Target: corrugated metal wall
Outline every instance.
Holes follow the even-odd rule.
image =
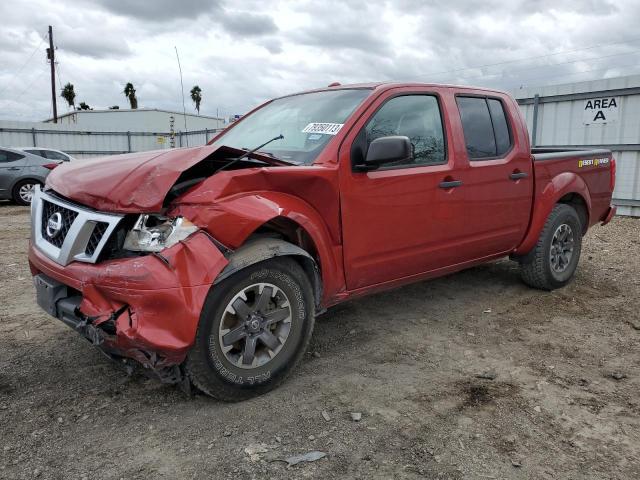
[[[134,110],[127,109],[105,110],[78,110],[60,114],[57,124],[79,127],[88,130],[111,131],[169,131],[172,120],[174,124],[174,130],[179,129],[187,131],[210,129],[219,129],[224,127],[223,119],[205,115],[187,114],[163,110],[142,108]],[[50,119],[43,123],[55,125]],[[187,128],[184,128],[186,118]]]
[[[618,214],[623,215],[640,216],[640,75],[536,88],[526,88],[513,92],[525,116],[533,144],[540,147],[585,146],[609,148],[613,151],[617,166],[617,179],[614,194],[614,202],[618,207]],[[617,110],[614,119],[605,123],[585,123],[585,109],[588,101],[603,98],[616,98]],[[537,108],[537,124],[534,128],[534,116]]]
[[[137,132],[115,131],[108,132],[94,131],[68,125],[22,122],[0,121],[0,146],[11,147],[42,147],[58,149],[66,152],[78,158],[84,158],[132,152],[165,149],[170,148],[170,132]],[[175,133],[175,147],[203,145],[218,132],[213,129],[205,129],[196,131]]]

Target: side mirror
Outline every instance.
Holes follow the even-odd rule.
[[[357,170],[365,171],[377,169],[379,166],[390,163],[404,161],[409,162],[413,155],[411,142],[407,136],[387,136],[378,138],[372,141],[369,146],[364,163],[357,166]]]

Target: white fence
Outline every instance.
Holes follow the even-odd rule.
[[[525,116],[533,145],[541,147],[571,147],[606,148],[612,150],[617,163],[617,174],[613,202],[618,208],[618,215],[640,216],[640,75],[630,76],[570,84],[524,89],[515,92],[515,96]]]
[[[66,125],[4,121],[0,121],[0,146],[9,147],[38,147],[59,149],[78,158],[82,158],[171,148],[172,142],[175,147],[204,145],[221,130],[208,129],[184,132],[178,131],[173,134],[173,143],[171,132],[115,131],[91,131],[78,127]]]

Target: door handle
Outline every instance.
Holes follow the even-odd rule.
[[[7,169],[10,171],[16,171],[21,169],[18,167],[11,167]]]
[[[439,187],[444,189],[448,189],[457,187],[461,186],[463,182],[459,180],[453,180],[449,181],[444,181],[440,182]]]
[[[513,180],[517,180],[528,177],[528,173],[524,172],[514,172],[510,174],[510,179]]]

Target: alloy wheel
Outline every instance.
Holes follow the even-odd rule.
[[[557,273],[561,273],[565,271],[571,262],[575,245],[574,234],[572,228],[567,224],[561,224],[555,231],[552,239],[550,251],[550,261],[552,270]]]
[[[257,283],[245,287],[230,300],[225,309],[219,326],[218,339],[220,347],[227,360],[237,367],[245,369],[256,368],[264,365],[273,359],[282,349],[289,335],[291,328],[292,312],[290,302],[283,290],[271,283]]]
[[[26,203],[30,204],[33,198],[35,190],[35,184],[31,183],[26,183],[21,185],[18,190],[18,194],[21,200]]]

